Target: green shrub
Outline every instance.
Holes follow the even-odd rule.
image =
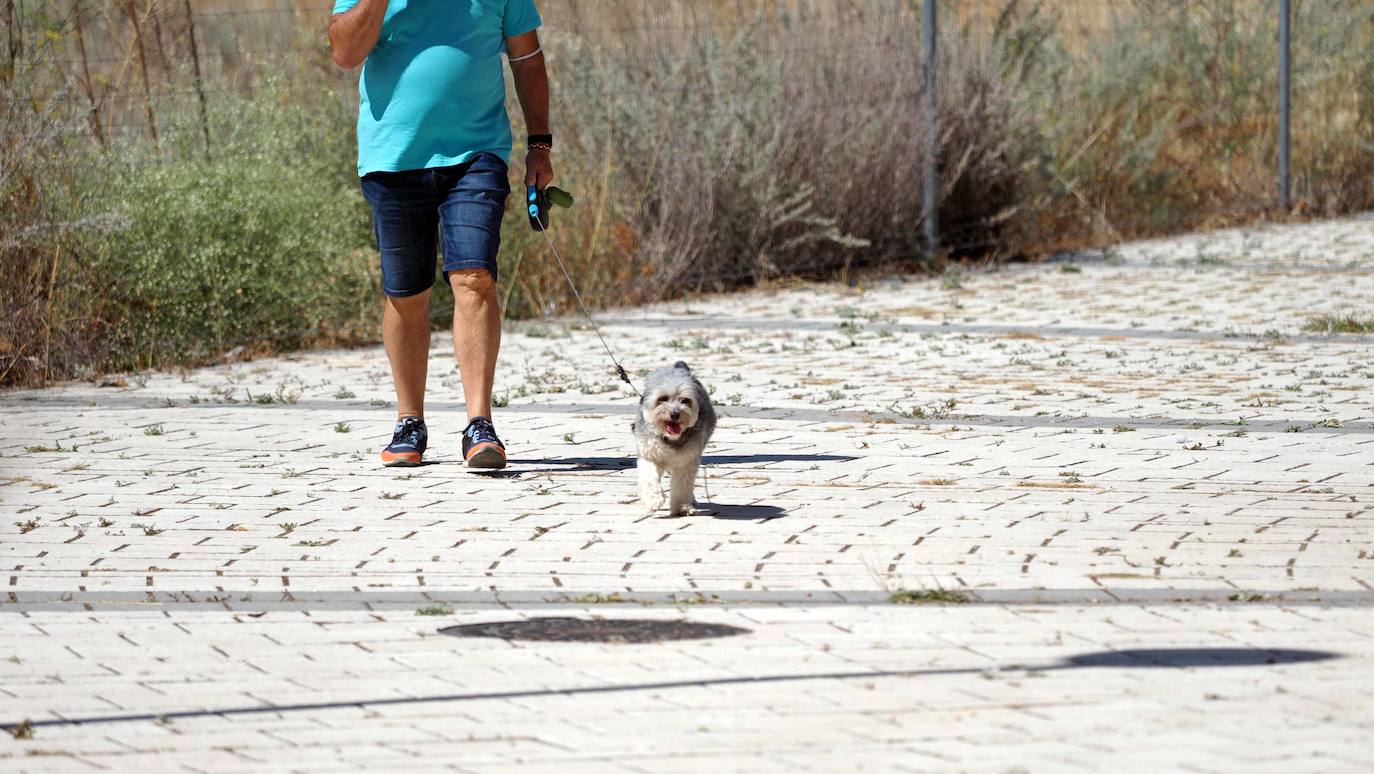
[[[235,36],[206,33],[206,66],[203,115],[194,78],[174,49],[170,68],[156,71],[147,105],[133,75],[116,87],[91,81],[52,52],[72,38],[58,13],[0,78],[0,385],[116,369],[204,362],[238,346],[272,349],[375,338],[380,301],[368,211],[358,191],[354,165],[355,76],[332,68],[314,15],[283,56],[254,59],[238,49]],[[911,269],[939,268],[946,256],[923,255],[920,242],[922,149],[920,32],[911,2],[847,0],[826,4],[662,0],[645,30],[623,22],[640,0],[546,6],[558,183],[578,195],[576,208],[556,211],[551,236],[590,306],[629,303],[742,285],[784,275],[825,276],[880,262]],[[1234,0],[1132,0],[1093,8],[1102,21],[1080,27],[1082,4],[1007,1],[999,6],[946,3],[941,38],[939,214],[947,248],[955,255],[1021,256],[1275,215],[1275,14],[1271,4]],[[1374,206],[1374,7],[1359,0],[1309,0],[1295,5],[1293,183],[1299,211],[1330,216]],[[501,291],[509,317],[571,312],[573,298],[546,245],[513,203],[502,232]],[[434,294],[434,320],[443,326],[452,302],[443,291]],[[144,109],[154,112],[159,141],[150,141]],[[523,173],[517,146],[511,179]]]
[[[111,327],[116,350],[140,366],[204,360],[239,345],[266,341],[277,347],[294,347],[323,335],[348,334],[374,318],[378,302],[372,255],[367,250],[367,214],[355,190],[337,176],[324,176],[308,162],[264,155],[236,156],[209,160],[185,159],[160,163],[127,163],[111,172],[107,194],[127,226],[82,245],[92,271],[110,283],[105,314],[120,323]]]

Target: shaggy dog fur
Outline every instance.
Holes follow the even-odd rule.
[[[716,416],[706,389],[694,376],[685,362],[679,361],[672,366],[655,371],[647,379],[638,417],[632,426],[637,445],[640,499],[647,513],[653,513],[664,501],[660,480],[666,471],[670,477],[669,511],[673,516],[693,513],[694,504],[694,484],[704,449],[716,426]]]

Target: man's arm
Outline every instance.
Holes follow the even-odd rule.
[[[389,0],[360,0],[353,8],[332,16],[328,29],[328,36],[334,60],[338,66],[348,69],[360,66],[377,43]]]
[[[537,53],[541,48],[536,30],[506,39],[507,51],[518,98],[523,113],[528,134],[550,134],[549,115],[549,86],[543,53]],[[550,151],[534,148],[527,152],[525,184],[535,186],[541,191],[553,181],[553,170]]]

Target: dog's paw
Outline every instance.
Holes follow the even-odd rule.
[[[670,506],[670,513],[675,516],[689,516],[710,515],[715,512],[707,508],[702,508],[691,502],[687,503],[672,503]]]
[[[641,492],[640,499],[641,504],[646,514],[652,514],[658,510],[663,504],[665,498],[661,492],[657,490],[651,490],[653,491]]]

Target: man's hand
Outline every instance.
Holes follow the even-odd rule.
[[[554,175],[550,152],[541,148],[532,148],[526,154],[526,165],[525,186],[533,185],[538,190],[543,191],[552,183]]]

